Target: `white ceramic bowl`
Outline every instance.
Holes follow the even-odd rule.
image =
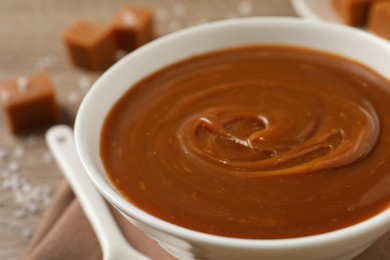
[[[157,241],[167,250],[180,259],[282,259],[350,259],[365,249],[390,228],[390,209],[368,220],[353,226],[336,231],[313,236],[289,239],[265,240],[237,239],[211,235],[194,231],[171,224],[147,214],[124,199],[113,187],[107,178],[99,156],[100,133],[104,119],[112,106],[133,84],[153,72],[168,65],[193,55],[233,47],[258,44],[272,44],[297,46],[326,51],[348,57],[367,65],[386,77],[390,79],[390,46],[386,41],[359,30],[333,24],[290,18],[251,18],[217,22],[186,29],[161,38],[131,53],[113,66],[98,79],[83,101],[77,115],[75,127],[75,136],[78,153],[91,179],[103,196],[128,218],[127,219]]]

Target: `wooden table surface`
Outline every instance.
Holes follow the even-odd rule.
[[[297,16],[288,0],[130,0],[126,1],[116,0],[57,0],[53,1],[41,0],[0,0],[0,82],[11,80],[40,71],[48,71],[54,84],[58,101],[67,123],[72,125],[80,102],[90,86],[100,74],[73,67],[68,60],[61,39],[61,35],[65,28],[75,20],[83,18],[106,24],[118,10],[126,4],[151,8],[155,11],[157,17],[156,30],[159,36],[179,29],[202,23],[235,17],[254,16]],[[39,130],[19,136],[9,134],[3,112],[0,117],[0,259],[21,259],[30,240],[48,206],[51,198],[63,177],[47,148],[44,139],[44,130]],[[357,259],[390,259],[390,250],[386,250],[390,241],[390,234],[389,233]]]

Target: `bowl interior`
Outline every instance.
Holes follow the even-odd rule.
[[[207,235],[184,229],[159,220],[141,211],[121,197],[109,183],[100,159],[99,150],[100,134],[103,122],[112,105],[134,84],[151,73],[170,64],[195,55],[222,49],[250,45],[284,45],[297,46],[320,50],[337,54],[360,62],[374,69],[385,77],[390,79],[390,48],[387,42],[357,29],[353,29],[334,24],[304,20],[293,18],[246,18],[212,23],[198,26],[175,33],[161,38],[144,46],[128,55],[112,67],[99,78],[83,100],[77,115],[75,127],[75,136],[77,148],[81,159],[92,181],[104,196],[117,207],[133,218],[164,229],[168,232],[177,232],[184,236],[189,235],[203,236],[202,239],[207,239]]]

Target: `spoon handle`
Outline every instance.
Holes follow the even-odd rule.
[[[90,181],[84,168],[78,156],[73,137],[73,133],[70,127],[63,125],[51,127],[46,134],[46,140],[48,145],[58,164],[67,178],[69,183],[80,202],[84,211],[92,226],[96,234],[102,248],[104,258],[108,259],[117,254],[116,250],[121,251],[125,247],[130,247],[118,227],[105,201]],[[129,259],[148,259],[133,248],[134,255],[127,255]]]

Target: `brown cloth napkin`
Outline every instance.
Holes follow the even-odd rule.
[[[102,252],[98,241],[93,230],[86,217],[78,201],[75,197],[68,183],[63,181],[53,199],[52,203],[45,214],[28,248],[24,258],[30,260],[73,259],[102,259]],[[153,259],[169,260],[174,258],[166,252],[155,242],[140,231],[130,223],[118,212],[111,208],[116,221],[129,243],[136,249],[145,255]]]
[[[58,259],[68,260],[87,259],[102,259],[102,254],[99,243],[78,201],[75,197],[68,183],[65,180],[59,187],[51,205],[48,209],[26,252],[25,259],[32,260],[39,260],[43,259],[47,260]],[[175,259],[167,253],[155,242],[149,238],[131,224],[115,210],[111,209],[116,220],[126,238],[133,247],[152,259],[163,260]],[[375,259],[386,260],[390,260],[390,232],[388,232],[367,250],[354,259],[356,260]]]

